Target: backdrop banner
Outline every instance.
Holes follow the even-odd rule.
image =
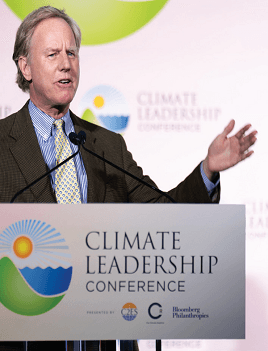
[[[54,204],[1,204],[0,253],[0,340],[74,340],[137,339],[245,339],[245,205],[188,205],[166,204],[95,204],[62,206]]]

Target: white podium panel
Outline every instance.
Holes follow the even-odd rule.
[[[245,339],[245,206],[239,205],[116,204],[59,205],[49,204],[1,204],[0,249],[0,340],[64,340],[147,339]]]

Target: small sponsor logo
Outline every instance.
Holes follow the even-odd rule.
[[[148,309],[148,313],[151,318],[155,320],[160,318],[162,316],[162,312],[163,312],[161,304],[160,304],[156,302],[150,305]]]
[[[132,321],[137,317],[138,313],[137,307],[132,303],[126,303],[122,308],[121,313],[123,318],[127,321]]]

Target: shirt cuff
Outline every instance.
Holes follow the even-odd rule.
[[[215,179],[215,183],[209,180],[204,171],[203,166],[203,161],[200,166],[200,170],[202,178],[207,190],[209,195],[211,194],[218,185],[220,181],[219,176]]]

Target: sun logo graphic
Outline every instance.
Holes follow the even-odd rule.
[[[0,301],[7,309],[20,315],[33,316],[42,314],[54,308],[63,298],[69,287],[72,275],[72,267],[69,261],[71,257],[69,249],[62,235],[49,225],[44,222],[33,220],[25,220],[13,224],[4,230],[0,235]]]
[[[81,0],[77,1],[69,0],[49,0],[37,0],[39,1],[27,0],[22,1],[14,0],[4,0],[13,12],[21,19],[25,18],[28,14],[40,6],[50,5],[59,8],[64,8],[67,14],[72,17],[80,26],[82,33],[82,45],[97,45],[114,41],[125,37],[135,32],[144,26],[158,14],[162,9],[168,0]]]
[[[138,315],[138,311],[136,305],[132,303],[126,303],[122,308],[121,313],[123,318],[128,321],[133,321],[136,317]]]
[[[129,120],[129,111],[128,106],[124,97],[119,91],[112,87],[107,85],[100,85],[91,89],[85,94],[81,100],[78,108],[79,116],[86,121],[100,125],[109,130],[119,133],[123,133],[127,127]]]

